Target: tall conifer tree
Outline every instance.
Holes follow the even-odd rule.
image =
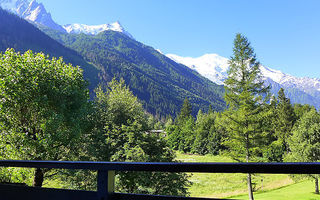
[[[189,98],[185,98],[184,102],[181,109],[180,113],[177,118],[178,121],[184,121],[191,117],[192,111],[192,107],[188,99]]]
[[[239,161],[244,161],[248,162],[252,161],[255,154],[254,152],[261,146],[261,142],[263,138],[263,134],[261,129],[263,110],[263,106],[268,99],[269,93],[269,87],[264,87],[262,79],[261,80],[260,64],[257,60],[254,51],[247,38],[240,34],[237,34],[234,42],[233,55],[229,62],[230,66],[228,72],[228,77],[225,82],[225,99],[228,109],[223,113],[228,123],[221,124],[227,129],[228,137],[224,144],[229,148],[232,158]],[[247,179],[249,199],[254,199],[253,194],[251,178],[251,174],[248,174]]]
[[[287,141],[291,133],[291,130],[296,120],[296,118],[293,107],[290,102],[290,99],[285,96],[283,87],[281,88],[278,93],[278,104],[276,110],[276,115],[277,115],[276,119],[274,123],[274,129],[277,137],[279,141],[282,145],[283,151],[284,149],[287,153],[288,151],[288,141]]]

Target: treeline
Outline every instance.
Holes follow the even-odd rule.
[[[118,81],[114,79],[105,87],[99,87],[95,90],[96,96],[93,101],[89,101],[87,83],[84,79],[80,68],[65,64],[62,59],[50,59],[42,54],[36,54],[29,51],[23,54],[17,53],[13,50],[7,50],[4,54],[0,54],[0,159],[27,160],[70,160],[99,161],[174,162],[175,155],[169,148],[165,140],[157,135],[147,134],[152,128],[149,122],[152,117],[145,113],[141,104],[125,84],[123,80]],[[40,187],[44,184],[59,185],[64,188],[90,189],[96,189],[96,173],[85,171],[71,171],[43,169],[34,170],[10,168],[0,168],[0,182],[19,182]],[[131,193],[164,194],[185,196],[188,192],[186,188],[190,183],[186,174],[168,173],[137,173],[123,172],[116,175],[116,190]]]
[[[219,113],[213,111],[210,106],[207,113],[205,113],[200,109],[195,119],[191,113],[191,105],[188,99],[185,99],[184,103],[181,110],[179,114],[174,121],[170,117],[165,126],[165,130],[167,133],[167,139],[168,143],[172,149],[180,151],[186,153],[194,153],[204,155],[209,153],[215,155],[219,154],[220,150],[223,150],[224,148],[221,141],[223,137],[223,130],[218,127],[216,123],[217,118]]]
[[[191,105],[186,98],[179,114],[174,120],[171,118],[167,119],[163,126],[167,134],[167,141],[171,148],[186,153],[198,154],[203,155],[210,154],[214,155],[227,154],[229,148],[224,144],[230,139],[228,136],[228,132],[225,127],[229,124],[224,124],[226,121],[226,117],[224,112],[214,112],[210,106],[207,112],[200,110],[195,118],[191,114]],[[260,149],[256,149],[256,161],[273,162],[283,162],[290,151],[289,142],[293,140],[293,133],[298,130],[305,116],[311,113],[318,116],[318,113],[313,106],[297,104],[292,105],[289,98],[285,98],[284,89],[281,88],[278,93],[277,97],[272,97],[270,103],[264,109],[265,118],[263,122],[264,136]]]

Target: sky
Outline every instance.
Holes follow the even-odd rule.
[[[136,40],[160,50],[165,54],[170,53],[186,57],[197,57],[209,53],[215,53],[228,58],[232,55],[233,41],[236,34],[240,33],[246,36],[254,49],[258,59],[263,65],[299,77],[307,76],[320,79],[320,66],[319,62],[320,54],[320,0],[89,0],[36,0],[42,3],[55,21],[62,25],[76,23],[95,25],[119,21],[122,25]]]

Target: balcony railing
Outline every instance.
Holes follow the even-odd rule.
[[[2,160],[0,163],[0,167],[12,167],[35,168],[64,169],[73,169],[92,170],[98,172],[97,182],[97,191],[89,191],[71,190],[44,188],[17,186],[0,184],[0,200],[7,200],[26,199],[35,200],[42,199],[51,200],[116,200],[123,199],[127,200],[164,199],[196,199],[203,200],[208,198],[175,197],[169,196],[144,195],[136,194],[127,194],[114,192],[114,184],[115,171],[136,171],[169,172],[187,172],[210,173],[251,173],[274,174],[320,174],[320,163],[147,163],[125,162],[90,162],[56,161],[24,161]]]

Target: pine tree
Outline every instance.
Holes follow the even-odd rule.
[[[281,88],[278,93],[278,103],[276,109],[276,116],[274,124],[275,125],[274,129],[277,137],[282,146],[283,150],[288,153],[288,144],[287,140],[291,133],[291,130],[295,122],[296,118],[293,107],[292,106],[290,102],[290,99],[285,96],[283,87]]]
[[[208,121],[209,117],[208,115],[203,113],[201,109],[198,112],[195,127],[195,139],[192,145],[191,153],[197,153],[203,155],[207,153],[207,146],[208,140],[209,130],[208,130],[211,124],[205,123]]]
[[[195,137],[192,147],[192,153],[195,153],[203,155],[210,153],[211,154],[217,154],[221,148],[221,135],[216,129],[216,116],[217,114],[212,111],[211,112],[209,108],[208,113],[203,113],[200,109],[198,113],[194,131]]]
[[[175,124],[166,129],[168,133],[168,143],[173,149],[178,150],[185,152],[190,152],[194,139],[194,119],[192,115],[191,116],[192,111],[192,107],[187,98],[186,98],[182,106],[180,113],[177,117],[175,121]]]
[[[225,127],[228,133],[228,140],[224,143],[230,149],[230,154],[235,160],[248,162],[252,161],[255,155],[255,151],[261,147],[261,142],[263,138],[263,135],[261,127],[263,115],[264,105],[268,99],[269,87],[264,87],[262,79],[261,80],[260,64],[256,59],[254,51],[246,37],[238,33],[234,41],[233,55],[229,62],[230,66],[228,72],[228,77],[225,83],[225,100],[228,107],[224,114],[228,123],[220,124]],[[251,174],[248,174],[247,179],[249,198],[254,200],[251,179]]]
[[[277,107],[278,103],[277,99],[274,94],[271,96],[269,105],[266,108],[266,116],[264,121],[263,122],[263,126],[265,130],[267,133],[265,140],[265,142],[267,146],[264,150],[263,154],[263,158],[267,161],[272,162],[282,162],[284,150],[281,142],[278,141],[275,132],[275,126],[277,118]]]
[[[189,98],[185,98],[184,102],[181,109],[179,116],[177,118],[178,121],[184,121],[190,117],[192,113],[192,107],[188,99]]]

